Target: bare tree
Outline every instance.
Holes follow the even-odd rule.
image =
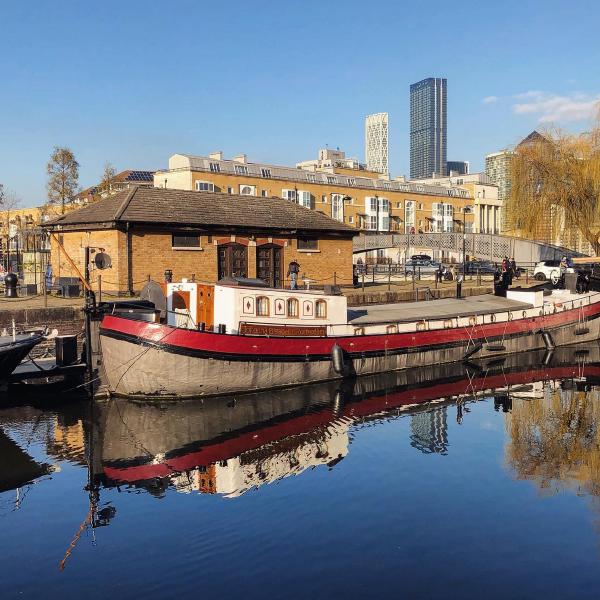
[[[79,165],[70,149],[55,147],[53,152],[47,165],[48,180],[47,185],[47,191],[49,203],[61,206],[61,214],[64,214],[66,203],[72,200],[77,191],[78,187]]]
[[[535,238],[551,236],[567,239],[577,233],[589,243],[596,255],[600,255],[600,120],[597,120],[591,130],[582,134],[572,134],[557,130],[551,130],[531,141],[517,146],[510,162],[511,194],[506,207],[509,226]]]
[[[100,194],[110,194],[114,183],[116,174],[116,170],[110,162],[105,162],[104,169],[99,190]]]
[[[6,189],[3,184],[0,184],[0,211],[2,214],[2,221],[0,225],[0,232],[2,232],[2,244],[4,244],[4,237],[6,237],[6,245],[5,247],[8,254],[10,243],[10,238],[11,212],[19,203],[19,198],[15,192]],[[9,257],[6,257],[7,262]],[[8,268],[8,263],[6,265]]]

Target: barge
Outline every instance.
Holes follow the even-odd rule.
[[[505,297],[488,295],[348,309],[346,296],[318,291],[272,289],[251,280],[230,280],[213,285],[184,281],[165,285],[166,307],[162,319],[158,310],[149,315],[110,314],[104,317],[99,328],[104,368],[110,394],[127,397],[183,398],[247,392],[373,374],[441,363],[450,363],[593,341],[600,337],[600,292],[578,294],[565,290],[542,291],[510,290]]]

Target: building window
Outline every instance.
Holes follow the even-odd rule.
[[[415,201],[405,201],[405,233],[414,233],[415,223]]]
[[[353,216],[349,216],[348,218],[348,222],[351,224],[354,223],[354,218]]]
[[[256,316],[269,316],[269,298],[264,296],[260,296],[256,298]]]
[[[271,178],[271,169],[265,168],[261,168],[261,176],[264,178]]]
[[[327,183],[330,184],[335,184],[336,182],[336,177],[332,176],[327,176]]]
[[[325,204],[327,203],[328,199],[327,200],[327,195],[322,195],[322,203]]]
[[[296,203],[297,201],[297,194],[296,190],[290,189],[283,189],[282,192],[282,197],[285,199]]]
[[[267,197],[268,191],[266,190],[261,190],[261,196],[263,197]]]
[[[210,163],[210,171],[216,173],[220,172],[220,165],[217,163]]]
[[[188,235],[172,234],[172,248],[200,248],[200,235]]]
[[[354,178],[348,178],[347,180],[347,184],[350,186],[355,186],[356,183]]]
[[[314,238],[298,237],[297,242],[297,246],[298,250],[310,250],[314,251],[318,250],[318,240]]]
[[[423,210],[423,203],[419,203],[418,206],[418,210]]]
[[[318,318],[326,318],[327,316],[327,304],[325,300],[318,300],[316,301],[315,310],[315,317]]]
[[[312,197],[309,191],[302,191],[298,191],[298,203],[302,206],[308,208],[312,208]]]
[[[203,191],[214,192],[214,183],[205,181],[196,181],[195,183],[195,187],[196,191]]]
[[[311,183],[316,183],[316,175],[311,173],[309,173],[305,176],[307,177],[307,181]]]
[[[345,198],[340,194],[332,194],[332,213],[331,215],[333,219],[343,222],[344,218],[344,202],[343,198]]]
[[[256,186],[246,185],[241,184],[239,187],[239,191],[240,195],[250,195],[254,196],[256,192]]]
[[[228,194],[233,194],[233,187],[228,187],[227,190]]]
[[[234,165],[234,169],[236,174],[241,175],[248,175],[248,167],[244,165]]]
[[[366,218],[366,229],[371,230],[377,230],[377,216],[375,215],[368,215]]]
[[[299,315],[299,304],[298,300],[294,298],[291,298],[287,300],[287,316],[289,317],[293,317],[297,318]]]
[[[402,203],[400,202],[396,202],[396,208],[400,209],[402,207]]]

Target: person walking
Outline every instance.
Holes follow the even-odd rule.
[[[300,264],[295,260],[293,260],[289,263],[287,275],[290,279],[290,290],[294,290],[298,289],[297,278],[298,280],[298,275],[300,271]]]
[[[518,279],[518,271],[516,263],[516,262],[513,256],[510,260],[509,262],[509,266],[511,274],[511,281],[512,279],[513,278]]]

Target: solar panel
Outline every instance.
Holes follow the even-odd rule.
[[[149,171],[133,171],[127,176],[126,180],[131,181],[140,181],[149,182],[153,181],[153,172]]]

